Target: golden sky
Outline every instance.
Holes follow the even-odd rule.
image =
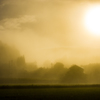
[[[47,0],[0,0],[0,40],[10,45],[14,45],[17,49],[18,48],[22,55],[25,55],[26,61],[29,62],[36,61],[41,64],[46,60],[50,60],[51,62],[60,61],[64,63],[73,64],[79,64],[96,63],[100,61],[100,37],[99,35],[97,36],[93,34],[87,30],[84,23],[84,19],[89,8],[90,8],[96,5],[100,5],[98,0]]]

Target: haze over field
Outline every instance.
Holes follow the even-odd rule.
[[[0,0],[0,84],[91,84],[100,84],[100,4],[99,0],[16,0]]]
[[[100,4],[98,0],[46,0],[16,0],[0,0],[0,39],[2,42],[15,47],[19,50],[20,54],[25,56],[26,62],[35,62],[35,60],[40,67],[41,64],[42,66],[45,61],[49,61],[53,63],[59,61],[65,64],[69,64],[69,65],[73,64],[77,64],[82,65],[80,64],[99,63],[100,61],[100,35],[98,35],[92,34],[92,32],[88,30],[84,22],[85,22],[85,17],[87,13],[88,9]]]

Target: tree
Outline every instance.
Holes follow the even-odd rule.
[[[85,83],[86,81],[86,74],[84,73],[84,69],[76,65],[74,65],[70,67],[65,75],[62,80],[62,82],[71,83]]]
[[[25,66],[25,60],[24,56],[20,56],[22,57],[18,57],[17,60],[17,65],[20,66]]]
[[[65,71],[65,69],[63,63],[58,62],[56,63],[55,63],[53,67],[52,67],[46,72],[45,77],[51,78],[54,79],[58,79],[62,76]]]

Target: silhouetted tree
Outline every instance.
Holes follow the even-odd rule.
[[[38,69],[37,67],[37,63],[35,62],[33,63],[27,63],[26,69],[28,70],[26,71],[32,72]]]
[[[54,64],[53,67],[47,69],[45,75],[45,77],[51,79],[49,78],[54,79],[58,79],[63,75],[66,70],[66,68],[64,68],[64,65],[62,63],[58,62]]]
[[[92,67],[88,69],[91,70],[87,73],[88,75],[88,79],[90,83],[96,83],[96,84],[100,83],[100,64],[90,64],[90,67]]]
[[[85,65],[84,64],[84,68],[86,73],[88,77],[87,76],[88,80],[87,78],[88,82],[89,83],[96,84],[100,84],[100,63],[91,63],[93,64]]]
[[[60,69],[64,68],[64,64],[59,62],[58,62],[54,65],[54,69],[60,70]]]
[[[24,56],[20,56],[22,57],[18,57],[17,60],[17,66],[25,66],[25,60]]]
[[[86,81],[86,74],[84,74],[84,69],[76,65],[74,65],[70,67],[65,75],[62,79],[62,82],[71,83],[85,83]]]
[[[46,72],[46,69],[41,67],[42,68],[39,68],[36,70],[32,72],[31,71],[31,76],[34,78],[46,78],[44,76]]]
[[[0,63],[7,63],[11,60],[16,59],[19,55],[20,57],[20,55],[19,51],[15,48],[7,45],[8,44],[5,44],[0,41]]]

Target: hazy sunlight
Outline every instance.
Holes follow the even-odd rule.
[[[96,6],[91,8],[87,11],[85,18],[85,25],[88,30],[95,35],[100,35],[100,6]]]

